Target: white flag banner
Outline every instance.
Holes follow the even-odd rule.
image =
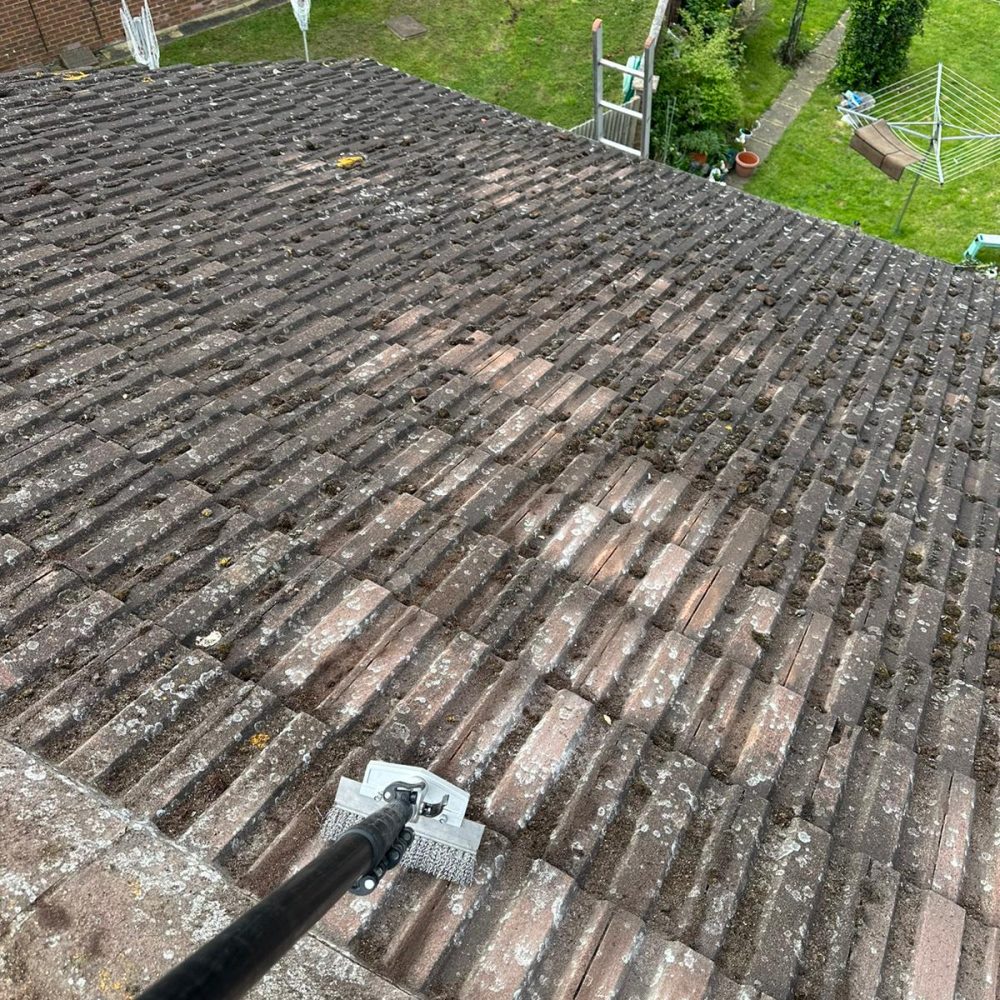
[[[143,6],[138,16],[133,17],[125,0],[121,0],[120,14],[125,36],[133,57],[137,63],[151,69],[159,69],[160,50],[147,0],[143,1]]]
[[[294,15],[302,33],[305,56],[305,60],[309,61],[308,41],[307,34],[308,29],[311,0],[290,0]]]
[[[301,31],[306,32],[308,29],[311,0],[290,0],[294,14]]]

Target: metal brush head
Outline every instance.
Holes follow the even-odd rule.
[[[342,777],[332,807],[321,830],[321,836],[329,840],[335,840],[361,819],[374,813],[384,805],[383,792],[395,782],[424,785],[416,816],[408,825],[414,832],[413,843],[403,856],[401,864],[437,877],[468,885],[474,877],[476,855],[484,830],[483,825],[464,818],[469,798],[465,791],[424,769],[380,761],[373,761],[368,764],[362,783]]]

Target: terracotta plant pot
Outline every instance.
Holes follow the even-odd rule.
[[[738,176],[745,178],[752,176],[760,162],[759,156],[755,153],[744,150],[737,154],[735,160],[735,169]]]
[[[702,165],[707,164],[707,153],[693,152],[689,154],[692,162]]]

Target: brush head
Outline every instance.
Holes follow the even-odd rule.
[[[423,769],[373,760],[367,767],[364,780],[360,783],[348,778],[341,778],[334,805],[322,826],[321,836],[329,840],[335,840],[358,822],[384,806],[383,792],[392,782],[423,783],[424,789],[416,810],[418,815],[406,825],[415,832],[413,842],[402,858],[401,865],[465,885],[471,883],[474,875],[476,854],[484,831],[483,825],[464,818],[469,796],[460,788]]]

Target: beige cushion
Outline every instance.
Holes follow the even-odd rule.
[[[894,134],[886,121],[881,120],[856,130],[849,145],[894,181],[898,181],[907,166],[920,162],[922,157]]]

